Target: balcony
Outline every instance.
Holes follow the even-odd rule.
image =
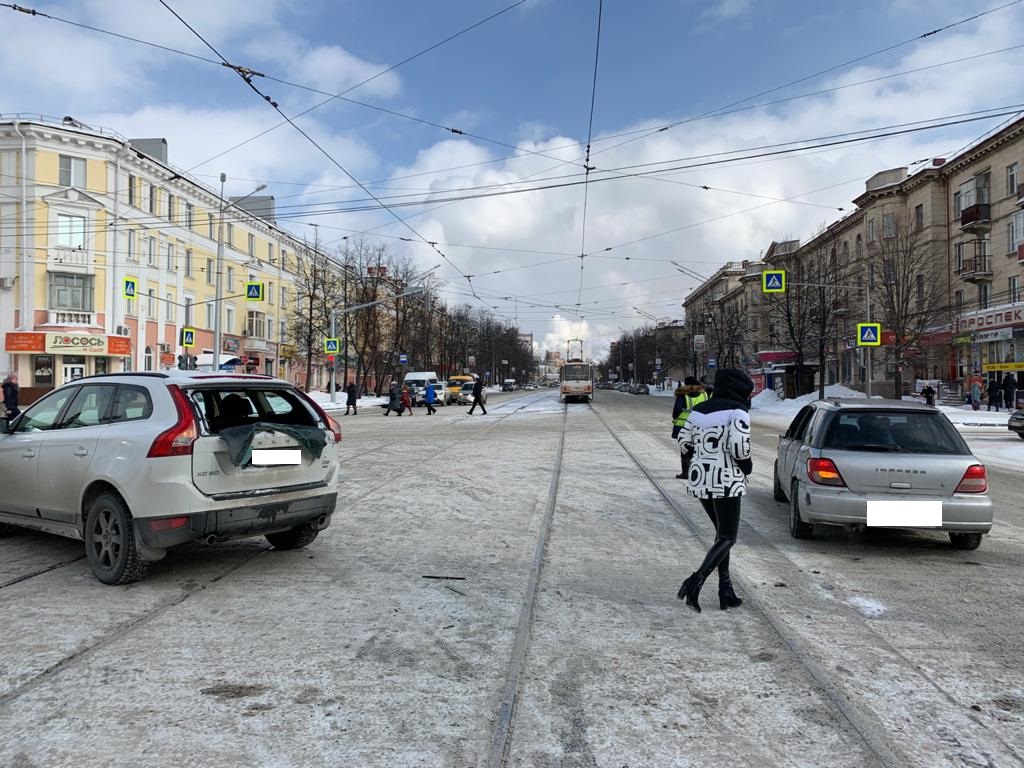
[[[250,335],[246,335],[243,339],[243,353],[249,356],[263,356],[271,351],[271,343],[265,339]]]
[[[48,310],[48,315],[47,324],[61,326],[75,326],[98,327],[96,321],[96,317],[94,312],[71,310]]]
[[[47,270],[53,272],[59,272],[83,274],[94,274],[95,270],[94,265],[90,263],[90,257],[87,250],[58,246],[48,248],[47,257]]]
[[[970,194],[966,194],[961,201],[960,226],[963,231],[987,231],[991,226],[991,214],[987,188],[980,188]]]
[[[962,261],[960,269],[958,273],[962,280],[975,284],[991,282],[993,275],[990,256],[981,255],[966,259]]]

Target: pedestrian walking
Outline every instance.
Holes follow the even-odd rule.
[[[388,397],[388,401],[383,407],[383,415],[386,416],[393,410],[400,417],[402,414],[401,393],[396,382],[392,382],[389,389]]]
[[[715,527],[716,537],[699,568],[682,583],[676,596],[697,612],[701,611],[698,599],[702,586],[713,570],[718,570],[720,608],[724,609],[741,606],[742,600],[736,596],[729,573],[730,551],[736,540],[739,526],[741,497],[745,494],[746,478],[752,471],[749,409],[754,384],[746,374],[736,369],[720,369],[715,376],[714,392],[709,399],[696,405],[680,431],[678,439],[681,451],[689,456],[688,491],[699,500]]]
[[[357,390],[354,382],[350,382],[346,387],[346,410],[345,415],[349,415],[349,410],[351,409],[353,415],[357,415]]]
[[[990,411],[994,405],[997,413],[1002,402],[1002,388],[997,378],[993,375],[989,381],[987,389],[988,400],[986,410]]]
[[[920,391],[925,400],[925,401],[928,406],[935,406],[935,399],[936,391],[930,384],[926,384],[924,388]]]
[[[427,410],[427,415],[432,415],[436,413],[436,409],[433,404],[436,400],[435,385],[432,381],[428,381],[424,394],[424,399]]]
[[[973,410],[977,412],[980,408],[981,400],[981,392],[982,392],[980,379],[975,378],[971,380],[970,389],[970,402]]]
[[[471,416],[473,413],[478,404],[483,415],[487,414],[482,398],[483,386],[482,379],[478,378],[474,382],[472,390],[473,400],[471,407],[468,412]]]
[[[399,415],[403,415],[405,410],[408,409],[409,415],[413,415],[412,400],[408,386],[403,386],[401,394],[401,409]]]
[[[1016,408],[1016,398],[1017,382],[1014,373],[1007,372],[1004,376],[1002,383],[1004,405],[1008,410],[1012,410]]]
[[[680,430],[686,422],[690,413],[695,405],[708,399],[709,397],[700,381],[692,376],[687,376],[674,391],[673,419],[672,436],[673,440],[677,440]],[[676,475],[676,479],[686,479],[688,472],[687,459],[681,451],[680,455],[681,463],[681,472]]]
[[[16,374],[12,373],[5,378],[2,384],[3,401],[5,414],[7,419],[11,420],[18,416],[21,412],[19,406],[19,391],[18,378]]]

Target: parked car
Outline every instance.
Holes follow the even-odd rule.
[[[875,518],[870,524],[878,527],[939,529],[947,531],[954,548],[975,549],[992,526],[993,504],[988,492],[986,467],[973,454],[947,417],[935,408],[910,401],[861,399],[816,401],[802,408],[779,440],[774,471],[774,498],[789,503],[789,530],[794,538],[811,538],[816,523],[862,527],[869,523],[869,505]],[[911,521],[911,506],[935,519],[916,524]]]
[[[198,540],[210,543],[234,537],[264,535],[275,549],[296,549],[310,544],[329,524],[336,505],[338,476],[336,453],[341,428],[313,400],[287,382],[263,376],[192,371],[100,375],[79,379],[51,391],[10,422],[0,419],[0,477],[4,478],[0,501],[0,523],[39,530],[83,540],[89,565],[96,578],[107,584],[121,584],[142,578],[151,562],[161,559],[171,547]]]
[[[535,391],[537,388],[536,384],[528,383],[523,387],[524,391]]]
[[[501,388],[502,392],[514,392],[517,388],[517,383],[515,379],[505,379],[502,383]]]
[[[649,395],[650,393],[649,389],[647,384],[640,383],[633,386],[631,390],[630,390],[632,394],[643,395]]]
[[[1010,416],[1008,423],[1009,430],[1013,431],[1022,439],[1024,439],[1024,410],[1015,410]]]
[[[459,404],[471,404],[473,401],[473,392],[474,382],[467,382],[460,390],[456,402]],[[481,393],[481,400],[485,406],[487,402],[487,389],[485,386]]]

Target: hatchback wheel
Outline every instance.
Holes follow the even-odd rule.
[[[982,534],[974,532],[972,533],[966,533],[950,532],[949,535],[952,546],[957,549],[964,550],[975,550],[980,546],[982,539]]]
[[[277,550],[287,550],[300,549],[311,543],[317,538],[318,532],[308,525],[301,525],[285,531],[275,533],[267,534],[266,538],[271,545]]]
[[[773,494],[775,501],[784,502],[788,501],[778,476],[778,463],[776,459],[774,464],[773,473]]]
[[[127,506],[121,497],[113,493],[104,493],[93,500],[87,511],[84,535],[87,558],[94,576],[103,583],[111,585],[130,583],[144,577],[150,564],[140,558],[136,547],[132,517]]]
[[[792,538],[801,539],[810,539],[813,535],[813,523],[807,523],[802,520],[799,508],[799,484],[794,480],[790,489],[790,523],[789,527]]]

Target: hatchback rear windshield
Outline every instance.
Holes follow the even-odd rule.
[[[308,426],[318,426],[314,416],[294,391],[288,389],[234,388],[203,388],[190,391],[189,396],[206,425],[208,433],[216,434],[225,428],[245,425],[258,422]]]
[[[930,412],[891,411],[879,410],[840,413],[838,417],[833,419],[826,432],[823,448],[856,451],[959,455],[970,454],[968,447],[946,417],[940,413]]]

